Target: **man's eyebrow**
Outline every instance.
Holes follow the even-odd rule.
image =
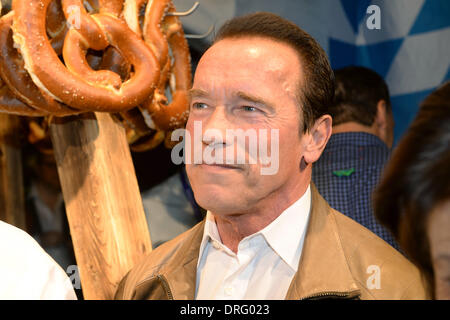
[[[241,91],[237,91],[234,95],[239,98],[243,100],[266,106],[268,108],[272,111],[273,111],[277,108],[271,103],[259,97],[251,95]],[[188,92],[189,99],[191,99],[194,97],[209,97],[209,93],[201,89],[190,89]]]
[[[267,107],[273,111],[275,108],[273,104],[259,97],[248,94],[241,91],[238,91],[235,95],[239,98],[244,100],[249,101],[254,103],[263,105]]]
[[[205,91],[201,89],[191,89],[188,91],[188,95],[189,99],[192,99],[194,97],[206,97],[210,95]]]

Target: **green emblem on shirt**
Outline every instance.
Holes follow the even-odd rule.
[[[355,172],[355,169],[353,168],[349,168],[351,169],[341,170],[333,171],[333,174],[339,177],[345,176],[347,177],[351,175],[351,174]]]

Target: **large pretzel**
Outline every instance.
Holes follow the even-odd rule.
[[[156,132],[148,127],[141,111],[137,108],[132,109],[115,114],[122,122],[126,130],[127,140],[130,145],[130,148],[134,151],[145,151],[155,147],[161,143],[164,139],[164,132]],[[131,66],[114,47],[109,47],[104,53],[98,68],[105,70],[109,70],[119,75],[122,80],[126,79],[129,77],[131,70]],[[104,12],[109,9],[109,13],[119,17],[122,6],[122,1],[120,1],[120,6],[116,4],[114,5],[109,4],[110,7],[100,8],[100,11]],[[149,100],[153,97],[153,92],[148,98]],[[100,0],[100,6],[102,6],[102,2]],[[142,142],[143,138],[146,138],[144,142]]]
[[[43,116],[44,114],[40,111],[32,108],[28,106],[17,98],[11,91],[5,83],[0,79],[0,110],[10,114],[30,116]]]
[[[191,84],[190,56],[188,47],[180,21],[176,16],[168,15],[166,13],[176,11],[170,0],[155,0],[151,1],[145,0],[125,0],[124,9],[124,18],[132,29],[138,34],[142,34],[147,44],[151,47],[158,59],[162,70],[160,81],[156,89],[152,99],[147,99],[142,106],[147,110],[150,118],[149,124],[155,129],[165,131],[169,131],[184,125],[188,116],[188,94]],[[140,31],[139,14],[142,6],[147,3],[143,28],[143,32]],[[172,101],[167,105],[168,100],[165,95],[165,90],[168,79],[170,82],[170,88],[172,97]],[[169,52],[169,46],[170,46],[173,58],[173,66],[170,65]],[[171,73],[165,72],[164,68]]]
[[[172,99],[169,105],[165,104],[166,100],[163,99],[157,100],[152,103],[145,106],[149,112],[155,124],[158,128],[167,131],[183,126],[187,120],[189,111],[189,107],[188,90],[190,89],[192,80],[191,75],[189,49],[184,34],[182,26],[179,20],[176,16],[167,16],[164,20],[163,26],[167,28],[165,33],[173,56],[173,62],[171,75],[169,80]],[[158,94],[165,95],[161,87],[155,92],[154,96],[158,99]],[[175,9],[171,3],[169,12],[173,12]]]
[[[121,120],[123,120],[124,125],[127,130],[127,134],[128,142],[131,144],[141,137],[148,134],[150,130],[146,124],[142,115],[138,108],[133,108],[133,109],[121,112],[120,115]],[[109,47],[105,52],[102,58],[100,66],[101,69],[106,69],[112,71],[116,74],[122,79],[125,79],[129,77],[131,70],[131,66],[125,61],[117,50],[113,47]]]
[[[12,11],[0,19],[0,75],[9,88],[14,94],[18,98],[32,108],[40,111],[33,114],[45,115],[51,113],[57,115],[65,115],[77,113],[76,111],[54,100],[45,93],[40,91],[38,87],[33,82],[29,75],[23,67],[23,61],[20,55],[14,47],[11,26],[14,15]],[[34,113],[30,111],[26,114]]]
[[[140,36],[143,36],[146,42],[152,49],[160,63],[161,67],[165,65],[169,52],[165,34],[163,32],[162,24],[169,8],[170,0],[153,0],[148,3],[148,0],[125,0],[124,7],[124,19],[133,31]],[[143,25],[144,32],[141,31],[140,14],[142,7],[147,4],[145,12],[145,19]]]
[[[21,101],[14,95],[6,84],[2,79],[0,74],[0,110],[4,111],[11,114],[21,115],[36,116],[40,116],[44,114],[36,109],[31,108]],[[0,16],[2,16],[2,4],[0,0]],[[0,53],[0,59],[2,56]]]
[[[174,17],[166,20],[169,10],[174,11],[173,5],[168,0],[157,0],[151,1],[147,4],[148,0],[125,0],[123,16],[132,30],[144,37],[145,41],[152,49],[159,60],[161,71],[161,77],[153,97],[149,97],[141,109],[141,114],[121,114],[126,128],[130,146],[133,151],[144,151],[155,147],[165,140],[166,147],[171,147],[170,131],[184,125],[187,117],[188,103],[181,103],[179,98],[172,100],[172,104],[167,106],[168,100],[165,95],[166,88],[169,84],[169,79],[176,79],[181,83],[185,83],[187,88],[191,86],[190,71],[190,61],[188,47],[183,35],[178,19]],[[179,47],[175,45],[170,48],[174,51],[179,50],[177,54],[171,53],[175,59],[176,75],[172,74],[172,60],[169,54],[169,44],[167,39],[171,39],[172,33],[172,32],[181,30],[181,43],[187,45]],[[148,127],[154,129],[149,131],[141,129],[142,115]],[[176,89],[175,81],[172,81],[172,96]],[[167,118],[158,117],[162,113],[166,113]],[[186,79],[178,75],[187,74]],[[139,14],[145,10],[144,17]],[[179,84],[178,88],[184,87]],[[143,25],[143,31],[140,30]]]
[[[14,12],[12,11],[0,19],[0,75],[5,81],[1,82],[0,97],[0,110],[9,113],[28,116],[45,116],[51,114],[59,116],[78,113],[79,112],[59,103],[37,88],[24,68],[24,64],[21,56],[14,47],[11,26]],[[46,28],[47,34],[51,37],[50,42],[53,48],[58,55],[62,54],[63,41],[67,31],[66,24],[66,20],[63,13],[60,1],[54,0],[49,5],[46,15]],[[88,55],[88,60],[91,65],[99,64],[101,58],[96,62],[96,57],[92,55]]]
[[[99,14],[89,15],[84,8],[81,1],[63,1],[63,8],[78,8],[80,15],[80,22],[79,29],[72,28],[67,32],[64,44],[63,53],[65,66],[59,59],[46,37],[45,23],[46,11],[51,0],[41,0],[19,1],[15,0],[13,4],[14,16],[13,30],[15,43],[19,48],[25,62],[25,67],[37,86],[55,99],[80,110],[87,111],[106,111],[115,112],[129,109],[143,102],[152,92],[159,77],[158,63],[154,55],[138,36],[128,28],[124,22],[109,14]],[[115,47],[121,54],[134,68],[134,72],[130,79],[120,84],[117,80],[117,76],[110,72],[92,70],[86,60],[86,52],[88,48],[99,50],[105,49],[109,45]],[[91,80],[99,80],[98,83]],[[71,13],[65,12],[66,16]]]
[[[122,112],[116,115],[122,122],[126,130],[127,140],[132,150],[139,152],[148,150],[154,148],[164,141],[165,133],[162,131],[157,131],[150,129],[145,120],[144,114],[142,112],[139,108],[134,108],[130,110]],[[113,71],[123,79],[128,77],[130,72],[130,67],[117,51],[113,48],[109,47],[104,54],[100,68]],[[162,75],[168,72],[162,71]]]
[[[132,66],[120,46],[112,47],[111,37],[108,33],[108,19],[120,18],[124,0],[84,0],[90,13],[101,13],[91,15],[87,13],[80,0],[62,0],[45,1],[40,4],[41,10],[33,10],[33,6],[39,2],[27,1],[32,10],[26,14],[21,0],[15,0],[14,8],[23,9],[24,18],[10,18],[20,20],[18,27],[14,24],[15,39],[19,48],[29,49],[28,43],[33,43],[42,33],[42,29],[38,29],[37,36],[26,39],[20,35],[20,31],[33,29],[26,22],[26,18],[32,16],[46,16],[43,24],[35,23],[36,26],[45,26],[45,30],[50,39],[44,39],[41,46],[46,46],[42,52],[47,53],[52,58],[45,40],[49,41],[55,56],[63,54],[65,66],[75,78],[96,86],[119,90],[136,74],[136,65]],[[154,147],[165,139],[167,144],[171,130],[184,125],[187,115],[187,90],[191,85],[190,62],[189,53],[181,25],[176,17],[166,15],[170,11],[175,11],[172,3],[167,0],[153,0],[147,6],[144,17],[139,18],[139,9],[148,2],[144,0],[135,0],[136,18],[143,20],[143,33],[137,23],[133,29],[142,35],[158,60],[157,73],[161,70],[161,77],[151,89],[141,108],[127,111],[120,107],[120,115],[126,128],[131,148],[136,151],[143,151]],[[54,115],[62,115],[84,111],[119,111],[115,109],[100,109],[97,101],[92,110],[88,105],[86,109],[75,110],[57,101],[62,99],[48,88],[34,72],[29,73],[40,89],[36,87],[24,69],[20,54],[12,48],[12,42],[6,36],[4,49],[8,49],[6,64],[12,65],[11,61],[15,62],[15,68],[3,68],[10,71],[16,68],[23,76],[15,82],[23,83],[27,79],[25,86],[33,85],[33,91],[42,97],[36,101],[36,95],[31,98],[29,90],[22,92],[16,88],[25,88],[9,80],[14,73],[10,72],[7,78],[8,87],[12,87],[13,93],[5,85],[1,90],[5,93],[0,101],[10,103],[15,108],[1,108],[5,111],[19,114],[42,115],[50,113]],[[70,19],[70,9],[79,8],[80,16],[80,28],[68,30],[65,19]],[[172,99],[171,103],[167,105],[168,100],[165,95],[166,87],[170,84]],[[124,18],[131,10],[126,6],[134,1],[125,1]],[[102,23],[102,16],[108,16],[106,28]],[[13,92],[23,101],[30,104],[31,108],[15,98]],[[5,35],[12,36],[8,26],[5,30]],[[75,90],[75,98],[85,99]],[[102,51],[91,52],[87,52],[88,48]],[[27,67],[34,66],[31,58]],[[104,51],[103,57],[97,54]],[[80,108],[72,103],[71,107]],[[35,60],[41,60],[38,54]],[[171,50],[172,60],[169,51],[169,44]]]

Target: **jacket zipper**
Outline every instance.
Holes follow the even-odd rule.
[[[166,277],[162,275],[159,275],[157,276],[161,283],[164,289],[165,290],[169,300],[174,300],[173,297],[172,293],[169,286]]]
[[[350,299],[353,298],[358,297],[360,294],[359,290],[351,292],[323,292],[304,297],[299,300],[303,300],[312,299],[317,298],[330,296],[329,297],[335,296],[337,297]],[[168,284],[167,280],[164,275],[159,275],[157,276],[161,283],[164,289],[165,290],[169,300],[174,300],[173,295]]]
[[[348,292],[323,292],[304,297],[299,300],[304,300],[317,298],[324,297],[330,297],[335,296],[340,298],[344,298],[351,299],[360,296],[360,294],[359,289],[358,291]]]

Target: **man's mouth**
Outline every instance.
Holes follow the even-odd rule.
[[[242,169],[242,168],[236,165],[224,164],[209,164],[203,163],[198,166],[205,168],[206,169],[234,169],[234,170],[238,169]]]

